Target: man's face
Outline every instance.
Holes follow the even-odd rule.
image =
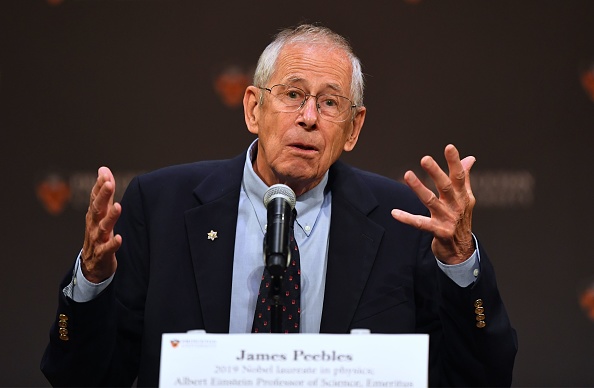
[[[290,113],[278,112],[273,101],[274,97],[265,90],[261,105],[259,98],[261,90],[253,86],[247,88],[244,100],[244,106],[247,126],[250,132],[258,135],[258,153],[254,168],[257,174],[269,185],[280,183],[288,184],[299,196],[319,183],[328,169],[338,158],[342,152],[352,150],[356,144],[365,116],[365,107],[358,108],[354,121],[350,116],[346,121],[337,123],[320,117],[315,106],[315,98],[310,97],[302,108],[296,112]],[[352,72],[350,62],[347,56],[342,50],[332,49],[323,44],[310,44],[298,43],[285,46],[277,59],[275,71],[268,85],[257,85],[269,88],[277,84],[284,84],[298,87],[311,95],[332,94],[350,97]]]

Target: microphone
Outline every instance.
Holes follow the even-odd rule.
[[[296,196],[292,189],[283,184],[275,184],[265,192],[263,200],[264,204],[267,209],[267,224],[266,233],[264,239],[264,258],[266,266],[273,277],[281,277],[290,262],[290,255],[289,242],[292,212],[296,203]]]

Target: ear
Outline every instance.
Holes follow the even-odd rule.
[[[259,97],[261,92],[260,89],[254,86],[248,86],[245,91],[243,100],[244,112],[245,119],[246,125],[249,131],[254,134],[258,134],[259,127],[260,107],[261,106]]]
[[[358,107],[354,118],[351,124],[350,132],[343,148],[347,152],[353,150],[358,140],[363,124],[365,120],[366,112],[366,107]]]

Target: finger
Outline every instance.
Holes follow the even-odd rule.
[[[473,156],[468,156],[461,160],[461,163],[465,172],[469,173],[471,169],[475,163],[476,162],[476,158]]]
[[[98,174],[96,181],[91,191],[90,198],[90,203],[92,203],[98,195],[101,189],[101,188],[105,182],[105,178],[102,174]]]
[[[465,184],[467,191],[471,192],[470,175],[470,171],[477,159],[473,156],[468,156],[461,160],[461,163],[464,169],[465,173]]]
[[[110,180],[113,181],[114,179],[113,174],[109,168],[105,166],[101,166],[98,170],[98,175],[102,176],[106,178],[106,180]]]
[[[99,223],[99,230],[98,237],[99,241],[107,241],[113,235],[114,227],[121,213],[121,205],[118,203],[114,203],[114,205],[109,207],[109,209],[106,215]]]
[[[115,193],[115,180],[109,168],[103,166],[98,169],[97,180],[91,191],[90,198],[89,208],[91,215],[91,220],[96,223],[102,218],[104,217],[106,211],[105,204],[110,202],[104,200],[107,195],[107,199],[112,198]]]
[[[115,194],[116,184],[115,178],[114,178],[113,174],[110,169],[104,166],[101,166],[98,171],[98,175],[101,176],[104,182],[107,183],[109,182],[112,187],[112,189],[110,201],[113,202],[113,198]]]
[[[115,180],[112,173],[110,169],[104,166],[103,166],[98,169],[96,182],[91,192],[91,200],[97,197],[101,188],[105,182],[110,181],[115,184]]]
[[[115,179],[110,169],[104,166],[101,166],[98,171],[98,180],[96,185],[98,189],[92,201],[94,221],[97,222],[104,217],[108,209],[109,205],[113,203],[113,199],[115,194]]]
[[[119,234],[114,236],[104,243],[97,247],[97,253],[99,257],[101,257],[100,261],[106,261],[113,260],[117,251],[121,246],[122,242],[122,238]]]
[[[110,181],[106,181],[101,187],[99,191],[94,199],[90,205],[90,209],[93,223],[97,223],[104,218],[107,213],[112,201],[115,190],[113,183]]]
[[[440,201],[433,192],[424,185],[412,171],[407,171],[404,176],[405,181],[410,188],[414,191],[417,196],[432,212],[440,209],[441,205]]]
[[[421,159],[421,164],[422,168],[426,171],[434,183],[437,190],[440,195],[449,201],[453,200],[455,197],[454,188],[451,181],[449,176],[443,171],[434,159],[430,156],[426,156]]]
[[[422,230],[433,232],[433,226],[430,218],[425,216],[415,215],[399,209],[393,209],[391,212],[392,217],[397,220],[403,223]]]
[[[93,260],[86,261],[87,271],[95,276],[104,278],[109,277],[111,273],[105,276],[106,271],[103,269],[107,266],[108,268],[116,259],[115,254],[121,245],[121,238],[119,235],[115,236],[104,243],[96,247],[95,252],[95,256]]]
[[[465,183],[466,173],[464,168],[461,162],[459,152],[455,146],[451,144],[449,144],[445,147],[444,154],[448,166],[449,172],[449,178],[452,183],[454,190],[458,192],[462,191],[465,187]]]

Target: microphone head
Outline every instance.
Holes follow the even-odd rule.
[[[265,207],[267,207],[271,200],[275,198],[281,198],[290,204],[291,209],[295,209],[296,200],[296,196],[292,189],[286,185],[282,184],[276,184],[269,187],[267,191],[265,192],[263,200]]]

